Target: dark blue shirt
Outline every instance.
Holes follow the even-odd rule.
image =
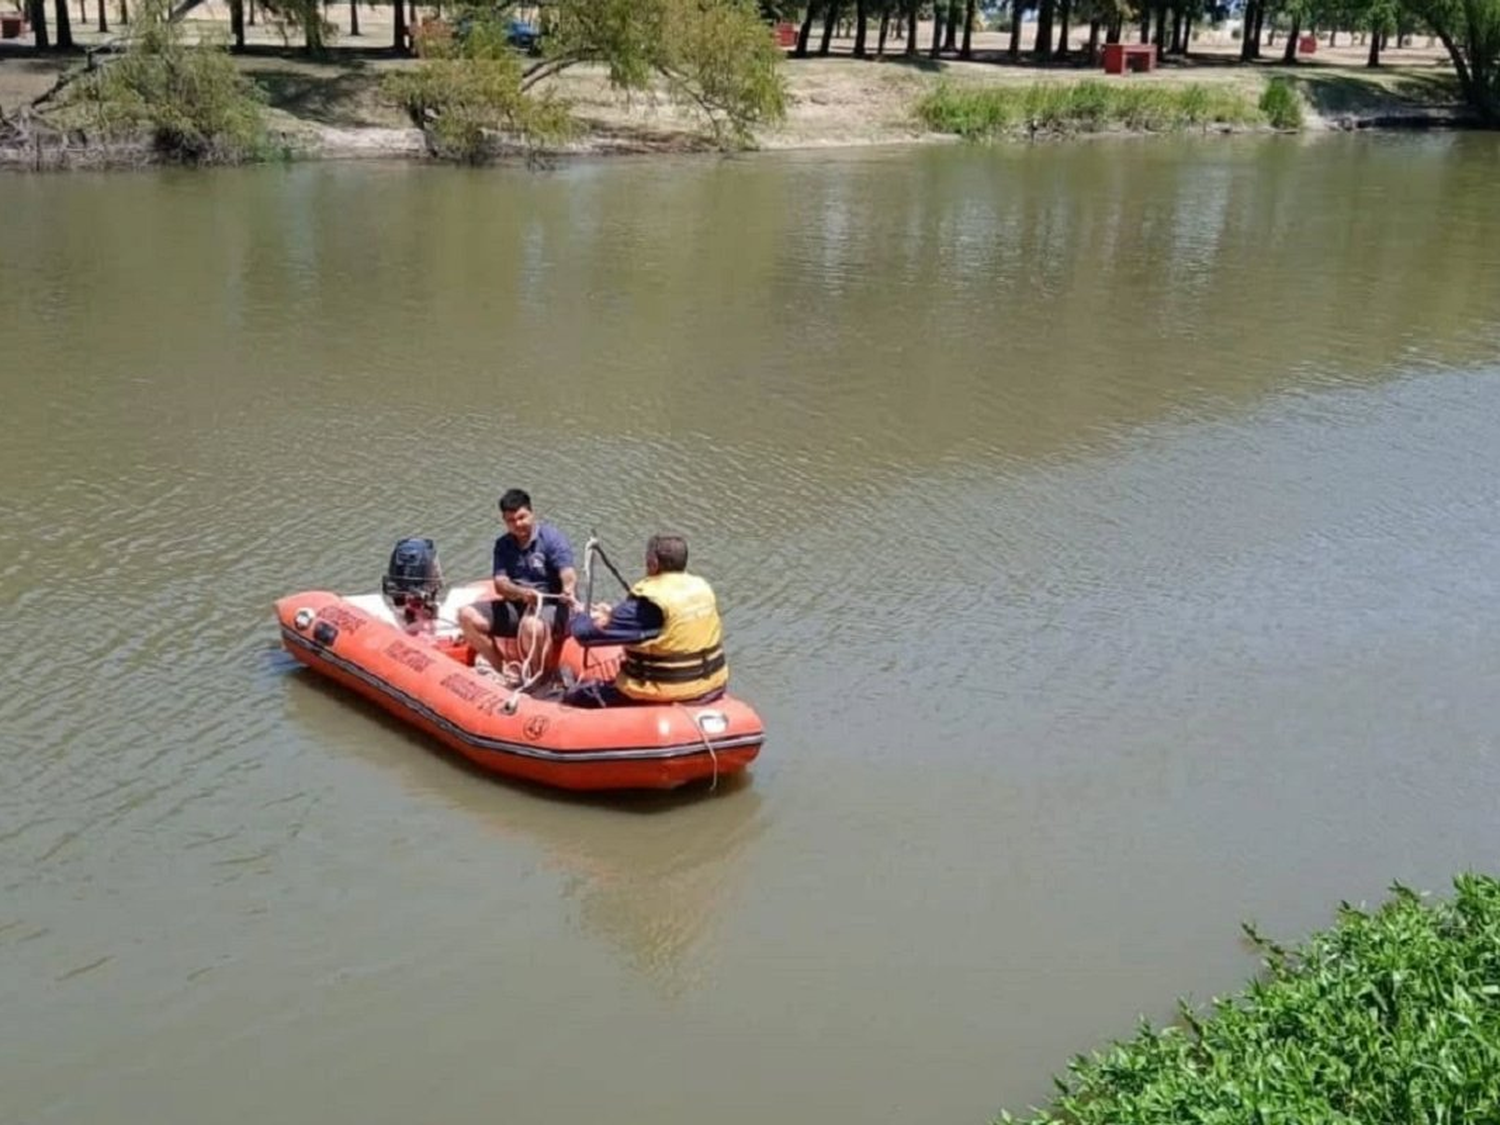
[[[530,543],[523,547],[508,533],[496,539],[493,554],[493,575],[505,577],[518,585],[552,594],[562,593],[560,574],[562,570],[574,567],[572,547],[565,535],[550,524],[538,521]]]
[[[596,626],[587,614],[576,614],[570,624],[573,636],[581,645],[635,644],[658,637],[664,625],[664,616],[659,606],[650,600],[631,596],[613,607],[609,620],[603,628]]]

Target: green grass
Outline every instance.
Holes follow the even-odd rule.
[[[1283,77],[1274,77],[1270,81],[1259,103],[1259,107],[1274,128],[1288,130],[1298,130],[1303,122],[1303,109],[1301,100],[1291,81]]]
[[[1135,1038],[1075,1062],[1055,1104],[1025,1120],[1032,1125],[1179,1125],[1183,1123],[1321,1125],[1464,1125],[1500,1121],[1500,882],[1490,876],[1464,875],[1454,879],[1455,897],[1432,903],[1399,886],[1390,902],[1370,913],[1344,905],[1334,927],[1315,934],[1297,950],[1286,950],[1246,929],[1265,957],[1266,974],[1236,997],[1216,1001],[1206,1016],[1182,1006],[1182,1025],[1158,1031],[1143,1023]],[[1001,1114],[1000,1122],[1024,1120]]]
[[[918,118],[931,129],[974,139],[1039,131],[1053,133],[1095,132],[1113,128],[1157,132],[1225,125],[1263,124],[1265,116],[1253,103],[1234,91],[1196,84],[1178,87],[1129,85],[1087,80],[1076,83],[1040,83],[1029,86],[967,87],[943,82],[922,98],[916,108]]]

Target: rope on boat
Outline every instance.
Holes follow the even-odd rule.
[[[631,585],[611,561],[596,537],[591,537],[586,547],[587,551],[597,554],[601,560],[620,584],[623,589],[627,592],[631,589]]]
[[[503,714],[514,714],[520,699],[544,674],[544,665],[532,671],[529,652],[520,662],[509,661],[499,670],[502,674],[515,676],[519,682],[502,706]],[[584,565],[586,589],[582,612],[589,613],[592,607],[593,583],[593,559],[596,554],[626,592],[630,591],[630,585],[606,554],[596,535],[592,534],[586,544]],[[542,601],[548,599],[561,602],[565,598],[560,594],[538,593],[538,597],[527,605],[522,617],[523,623],[527,616],[539,615]],[[714,765],[714,787],[717,783],[718,767],[716,753],[700,729],[699,733],[703,738]],[[590,651],[585,647],[585,672],[589,665]]]
[[[593,605],[594,570],[593,562],[596,555],[602,560],[627,593],[631,587],[605,553],[596,532],[591,532],[584,549],[585,596],[583,602],[583,612],[591,614]],[[591,665],[593,655],[590,647],[584,647],[583,668],[586,673]]]
[[[684,704],[680,702],[674,702],[675,706],[682,710],[688,717],[694,728],[698,733],[711,759],[713,770],[709,792],[716,791],[719,772],[719,766],[716,752],[709,738],[697,720]]]
[[[545,660],[533,671],[530,665],[530,655],[528,651],[520,661],[507,661],[501,669],[502,674],[515,675],[518,681],[511,694],[502,705],[502,712],[508,715],[513,714],[517,708],[521,697],[545,675]],[[539,616],[543,600],[565,601],[563,594],[548,594],[538,591],[536,599],[529,602],[522,616],[522,623],[529,616]],[[552,644],[549,638],[548,647]]]

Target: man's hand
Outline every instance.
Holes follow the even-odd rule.
[[[612,606],[608,603],[600,602],[593,605],[590,611],[591,619],[596,627],[602,629],[608,625],[612,611]]]

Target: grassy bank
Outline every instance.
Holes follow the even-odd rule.
[[[1376,71],[1329,62],[1243,67],[1209,56],[1124,79],[1094,77],[1084,70],[1009,65],[993,50],[987,58],[970,62],[890,59],[872,63],[844,56],[789,60],[783,65],[789,94],[785,121],[756,131],[753,144],[762,149],[827,148],[924,141],[939,136],[1069,135],[1101,131],[1165,132],[1178,129],[1239,130],[1270,127],[1260,103],[1272,82],[1282,81],[1291,97],[1285,102],[1306,111],[1308,129],[1350,129],[1382,124],[1444,123],[1457,96],[1451,75],[1429,58]],[[259,90],[272,150],[299,158],[426,157],[428,144],[387,92],[389,78],[417,65],[379,50],[338,44],[318,59],[294,49],[260,42],[233,64]],[[553,76],[545,87],[569,105],[581,128],[560,154],[679,153],[711,150],[714,141],[689,114],[659,95],[621,99],[604,67],[583,65]],[[0,43],[0,113],[17,117],[68,72],[82,68],[81,57],[27,52]],[[15,140],[0,120],[0,165],[34,166],[36,154]],[[63,153],[58,163],[87,165],[109,155],[92,141]],[[120,163],[151,158],[145,148]]]
[[[1144,1025],[1134,1039],[1074,1063],[1063,1093],[1051,1107],[1024,1120],[1033,1125],[1179,1125],[1183,1122],[1252,1123],[1474,1123],[1500,1120],[1500,882],[1488,876],[1468,875],[1456,878],[1454,898],[1434,903],[1398,887],[1392,900],[1372,913],[1344,906],[1335,925],[1291,951],[1251,934],[1265,956],[1267,975],[1233,998],[1217,1001],[1206,1018],[1184,1008],[1182,1025],[1159,1032]],[[1023,1120],[1002,1114],[1003,1123]]]
[[[921,98],[916,107],[917,116],[929,129],[973,139],[1042,133],[1068,134],[1106,131],[1165,132],[1195,128],[1241,128],[1264,125],[1292,129],[1301,125],[1300,101],[1289,87],[1275,79],[1257,104],[1238,89],[1194,83],[1182,86],[1130,85],[1088,79],[1073,83],[1053,82],[1019,86],[964,86],[942,83]]]

